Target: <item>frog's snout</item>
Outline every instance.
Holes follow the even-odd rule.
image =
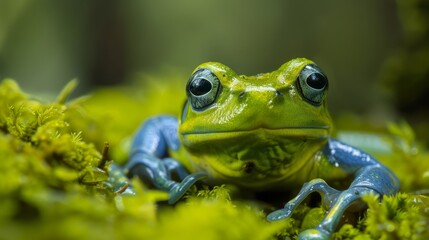
[[[238,94],[238,98],[242,99],[243,98],[247,95],[253,91],[247,89],[242,91]],[[272,88],[271,90],[271,88],[267,91],[274,93],[275,95],[275,97],[283,97],[283,93],[276,89]],[[256,92],[260,92],[262,91],[258,91]]]
[[[276,105],[282,102],[284,98],[284,94],[279,90],[275,88],[271,87],[249,87],[244,90],[238,94],[238,97],[239,101],[246,101],[247,99],[251,99],[252,101],[252,105],[256,107],[266,108],[267,107],[270,109]]]

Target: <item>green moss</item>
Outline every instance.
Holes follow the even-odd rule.
[[[166,200],[168,196],[164,192],[148,189],[135,179],[131,184],[137,195],[118,194],[116,186],[104,181],[107,177],[107,171],[111,159],[122,163],[126,158],[127,150],[123,147],[143,119],[158,113],[178,113],[181,103],[176,100],[177,84],[171,84],[175,89],[160,87],[152,93],[142,91],[140,87],[111,89],[98,91],[91,98],[80,98],[67,103],[67,97],[74,87],[76,82],[71,82],[53,103],[44,103],[21,91],[15,82],[5,79],[0,85],[0,190],[0,239],[150,239],[295,239],[300,231],[315,226],[324,213],[322,208],[314,208],[304,205],[299,207],[291,219],[269,224],[265,219],[265,206],[253,201],[244,202],[234,199],[231,188],[226,186],[194,188],[187,195],[186,199],[173,206],[157,202]],[[392,153],[381,158],[400,177],[404,190],[415,193],[399,194],[394,197],[384,197],[381,203],[373,197],[364,198],[370,208],[356,220],[358,224],[344,224],[332,238],[337,239],[424,239],[428,237],[429,202],[427,197],[418,194],[429,188],[427,151],[417,142],[410,127],[406,124],[390,125],[390,136],[388,140],[392,147]],[[100,153],[106,141],[110,143],[110,153]],[[150,101],[159,97],[175,101]],[[120,188],[125,186],[125,180],[121,182]],[[143,98],[140,94],[146,94],[147,98]],[[113,171],[109,177],[116,176]]]
[[[364,199],[368,205],[368,209],[365,217],[361,220],[360,227],[356,228],[348,224],[343,226],[334,236],[334,239],[420,239],[429,239],[429,198],[425,196],[400,193],[395,196],[385,196],[381,202],[376,196],[366,196]]]
[[[368,197],[365,199],[369,206],[368,216],[364,223],[366,227],[366,232],[374,238],[379,239],[426,239],[429,237],[428,233],[429,219],[429,206],[427,205],[429,202],[429,198],[421,195],[409,195],[402,193],[400,193],[393,197],[391,196],[384,197],[381,205],[376,197]]]

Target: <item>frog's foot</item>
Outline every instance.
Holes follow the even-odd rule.
[[[339,191],[330,187],[323,179],[315,179],[303,185],[301,190],[296,197],[287,203],[284,208],[273,212],[267,216],[267,220],[272,221],[280,220],[291,216],[295,208],[312,192],[319,192],[322,197],[323,205],[328,211],[322,222],[314,229],[308,229],[304,231],[299,235],[299,239],[329,239],[331,234],[333,233],[345,210],[352,204],[361,198],[362,196],[371,194],[380,195],[376,191],[368,187],[362,186],[353,186],[348,189],[343,191]]]
[[[175,203],[185,194],[188,189],[198,181],[207,177],[208,176],[204,173],[194,173],[196,174],[191,174],[186,176],[183,180],[182,182],[173,184],[170,190],[169,191],[170,196],[168,200],[169,205],[170,204],[174,204]]]
[[[127,195],[134,195],[136,194],[133,188],[129,185],[129,180],[126,176],[124,170],[120,166],[115,163],[111,163],[108,168],[108,171],[109,177],[106,182],[108,184],[113,188],[113,190],[116,194]]]
[[[176,160],[171,158],[159,159],[143,152],[135,152],[130,160],[125,167],[129,177],[137,176],[144,182],[151,184],[158,189],[168,192],[170,195],[168,202],[172,204],[178,201],[190,187],[198,181],[206,177],[206,174],[202,173],[188,174],[184,166]],[[172,179],[172,174],[176,174],[180,182],[178,182]]]
[[[309,229],[300,234],[303,234],[308,231],[309,232],[319,232],[320,236],[325,235],[329,238],[330,234],[335,231],[335,229],[342,216],[344,212],[349,206],[355,202],[360,199],[365,195],[381,195],[373,189],[367,187],[359,186],[354,186],[346,190],[342,191],[335,201],[333,206],[328,209],[328,212],[322,222],[314,229]],[[302,239],[307,239],[306,237]]]
[[[333,204],[337,198],[340,193],[341,192],[329,186],[324,180],[320,179],[315,179],[311,181],[304,184],[297,196],[285,204],[284,208],[275,211],[271,213],[267,216],[267,221],[275,221],[290,217],[297,206],[310,194],[314,192],[318,192],[322,197],[323,204],[328,210]]]

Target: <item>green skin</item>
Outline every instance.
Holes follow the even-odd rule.
[[[319,192],[322,197],[322,204],[328,211],[322,222],[316,227],[300,233],[300,239],[327,239],[334,230],[345,210],[364,195],[375,194],[380,196],[395,194],[399,188],[399,181],[391,171],[367,154],[329,137],[332,130],[332,121],[327,109],[326,97],[328,85],[327,78],[313,62],[307,59],[301,58],[289,61],[273,72],[251,76],[238,75],[224,64],[211,62],[202,64],[193,73],[186,88],[188,97],[180,119],[170,116],[157,116],[146,121],[134,137],[130,159],[125,168],[129,177],[136,175],[158,188],[170,193],[169,203],[174,204],[196,181],[204,179],[210,185],[231,183],[251,191],[274,190],[283,191],[297,189],[302,185],[300,192],[282,208],[269,214],[266,219],[274,221],[290,217],[296,207],[312,192]],[[348,189],[341,191],[332,188],[323,180],[346,179],[350,180]]]
[[[309,60],[301,58],[290,61],[284,64],[276,71],[255,76],[238,75],[230,68],[220,63],[211,62],[200,65],[194,72],[200,69],[209,69],[217,76],[221,83],[222,89],[215,102],[208,108],[203,111],[195,111],[188,103],[179,122],[178,134],[183,147],[177,152],[170,151],[172,156],[182,162],[192,172],[203,171],[209,175],[208,182],[217,183],[231,182],[239,186],[258,190],[267,189],[289,188],[293,185],[299,185],[319,174],[321,169],[312,167],[316,164],[324,166],[324,173],[331,178],[345,175],[342,171],[329,164],[324,164],[322,155],[316,154],[326,143],[332,129],[332,121],[328,111],[326,101],[316,107],[303,99],[300,94],[295,83],[299,74],[304,66],[315,63]],[[281,93],[281,98],[277,97],[277,91]]]

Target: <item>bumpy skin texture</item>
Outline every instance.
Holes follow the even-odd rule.
[[[271,213],[266,217],[270,222],[290,217],[296,207],[312,192],[319,192],[322,197],[322,202],[328,212],[323,221],[314,229],[310,229],[300,233],[300,239],[327,239],[334,230],[346,208],[364,195],[375,194],[380,196],[395,194],[399,187],[399,181],[391,171],[367,154],[329,137],[333,125],[327,109],[326,96],[328,85],[327,78],[314,63],[306,59],[292,59],[273,72],[254,76],[238,75],[225,65],[218,63],[203,63],[193,72],[186,89],[188,98],[180,120],[172,116],[157,116],[146,121],[138,131],[133,142],[130,160],[125,167],[130,177],[136,175],[157,188],[170,193],[169,203],[173,204],[196,182],[203,179],[209,184],[230,183],[254,191],[270,189],[285,190],[291,187],[303,185],[300,192],[281,209]],[[345,179],[352,175],[353,180],[347,190],[339,191],[329,186],[325,181]]]

